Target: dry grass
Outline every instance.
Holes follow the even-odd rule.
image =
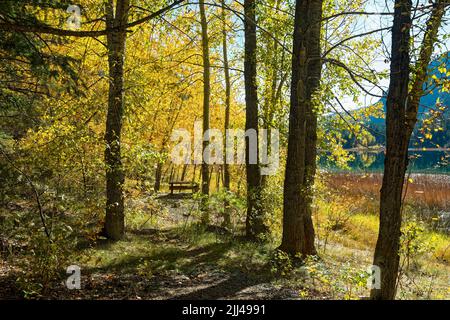
[[[349,190],[348,180],[343,179],[333,179],[334,189],[324,189],[317,198],[313,217],[316,231],[317,248],[321,257],[327,257],[326,261],[333,261],[340,270],[348,262],[355,268],[363,269],[371,263],[379,229],[378,200],[374,191],[369,188],[356,188],[356,184]],[[433,230],[415,219],[413,215],[406,215],[404,224],[411,224],[424,227],[413,241],[415,246],[420,249],[411,256],[412,264],[402,265],[402,274],[398,295],[398,299],[449,299],[450,289],[448,279],[448,275],[450,271],[450,236]],[[414,204],[409,204],[407,211],[418,211]],[[406,255],[402,252],[402,261],[408,261]]]
[[[406,202],[408,203],[435,210],[450,211],[450,176],[442,175],[418,174],[412,174],[406,182],[405,180]],[[332,188],[347,196],[356,196],[361,195],[373,198],[378,199],[382,180],[382,174],[372,173],[368,174],[348,173],[333,173],[326,176],[327,185]]]

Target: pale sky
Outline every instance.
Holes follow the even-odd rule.
[[[363,33],[372,30],[391,26],[393,17],[389,15],[388,16],[370,15],[366,15],[359,18],[355,29],[355,33]],[[373,69],[380,72],[389,70],[389,63],[385,62],[387,58],[389,58],[391,42],[391,35],[390,31],[384,31],[376,34],[378,39],[383,39],[384,45],[381,46],[376,53],[377,58],[375,60],[372,65]],[[393,12],[393,1],[377,0],[368,0],[366,6],[366,12]],[[368,106],[378,101],[379,97],[374,97],[362,92],[359,98],[359,105],[355,105],[355,104],[350,97],[345,98],[343,102],[344,106],[349,109],[354,109],[363,106]],[[449,18],[450,14],[447,14],[444,19],[440,34],[450,34]],[[450,39],[447,39],[441,48],[436,48],[435,53],[436,55],[448,51],[450,47]],[[381,90],[367,83],[364,86],[368,91],[377,95],[381,95]],[[378,82],[380,87],[387,89],[389,83],[389,79],[382,79]],[[421,36],[419,37],[415,37],[415,46],[419,45],[421,40]],[[414,23],[419,23],[422,27],[424,24],[424,19],[420,19]],[[428,5],[428,1],[422,0],[418,3]],[[413,30],[413,34],[419,31],[416,27]]]

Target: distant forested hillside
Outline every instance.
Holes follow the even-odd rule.
[[[425,95],[421,98],[419,109],[418,121],[410,144],[411,147],[424,147],[429,148],[450,147],[450,90],[448,81],[450,78],[450,51],[434,59],[428,67],[429,71],[429,77],[427,82],[424,86]],[[364,122],[365,125],[374,138],[369,145],[385,145],[385,118],[370,115]],[[346,131],[347,139],[346,147],[353,147],[358,144],[350,133]],[[380,101],[383,105],[384,114],[386,111],[386,98],[387,92]],[[361,108],[357,111],[364,111]]]

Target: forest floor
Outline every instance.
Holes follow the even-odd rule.
[[[102,240],[82,246],[72,259],[72,264],[81,266],[81,290],[67,290],[64,281],[52,283],[49,289],[42,292],[40,298],[47,299],[271,299],[290,299],[298,297],[298,289],[278,284],[270,271],[266,259],[272,248],[266,245],[251,244],[219,227],[203,228],[192,222],[192,218],[185,213],[191,211],[196,202],[183,196],[173,197],[162,196],[158,202],[167,209],[162,216],[160,210],[156,216],[133,217],[134,221],[139,227],[129,228],[124,239],[117,242]],[[4,261],[0,266],[0,298],[21,298],[21,293],[14,288],[18,274],[16,269]],[[145,199],[141,199],[130,205],[146,207]],[[144,219],[143,225],[139,219]]]
[[[234,234],[218,226],[201,227],[195,222],[196,201],[189,197],[160,196],[156,201],[159,207],[155,209],[155,199],[141,198],[128,201],[127,233],[123,240],[115,242],[100,239],[94,242],[80,244],[76,252],[70,257],[70,263],[81,267],[81,290],[67,290],[64,277],[56,281],[50,281],[50,285],[38,297],[42,299],[259,299],[357,299],[368,295],[369,291],[367,287],[368,268],[371,264],[376,231],[372,229],[377,217],[364,214],[352,216],[345,229],[339,230],[331,229],[326,233],[321,228],[317,229],[319,257],[297,265],[276,250],[276,241],[263,244],[250,243],[244,240],[239,232]],[[450,299],[450,266],[446,257],[439,260],[434,257],[427,256],[415,259],[403,274],[399,292],[400,298]],[[24,296],[17,287],[18,268],[11,260],[0,260],[0,299],[16,299]],[[445,238],[444,246],[450,243],[449,238]],[[328,222],[334,216],[326,216]]]

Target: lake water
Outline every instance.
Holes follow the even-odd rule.
[[[450,174],[450,151],[409,151],[410,159],[410,165],[411,172],[420,173],[433,173]],[[332,171],[344,171],[367,172],[382,172],[384,165],[384,151],[378,151],[366,152],[358,151],[349,151],[354,156],[354,160],[349,162],[350,170],[345,170],[336,166],[336,164],[331,161],[324,155],[320,157],[319,164],[320,168]]]

